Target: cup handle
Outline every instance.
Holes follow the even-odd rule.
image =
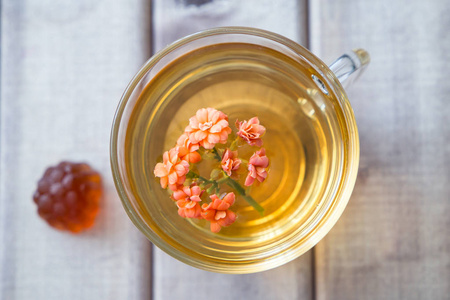
[[[348,87],[350,83],[354,82],[363,72],[370,61],[370,56],[368,52],[362,49],[356,49],[344,54],[334,61],[329,67],[341,83],[346,87]]]

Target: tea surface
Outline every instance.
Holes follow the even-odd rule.
[[[133,193],[141,205],[141,213],[152,227],[176,240],[180,230],[193,235],[201,233],[212,240],[219,234],[223,245],[246,247],[255,244],[270,244],[271,239],[302,227],[319,206],[323,195],[328,192],[328,182],[332,173],[337,171],[332,159],[337,152],[335,146],[337,137],[332,133],[331,127],[339,126],[333,107],[333,99],[328,95],[323,94],[310,78],[313,74],[319,76],[313,69],[300,61],[296,61],[274,50],[249,44],[231,43],[207,47],[188,53],[159,72],[142,92],[131,116],[126,138],[125,157]],[[263,138],[266,153],[270,160],[269,175],[264,183],[250,188],[249,193],[266,211],[263,217],[237,195],[236,202],[231,208],[238,216],[235,223],[216,234],[209,233],[209,223],[203,220],[188,220],[177,216],[177,207],[153,175],[153,170],[157,162],[161,161],[162,153],[175,145],[177,139],[184,131],[189,119],[199,108],[212,107],[222,111],[229,116],[230,127],[235,131],[235,120],[247,120],[256,115],[266,128],[266,133]],[[210,178],[208,168],[199,164],[199,170],[202,176]],[[239,180],[242,186],[246,175],[245,166]],[[232,191],[226,185],[222,191]],[[243,155],[249,157],[252,150]]]

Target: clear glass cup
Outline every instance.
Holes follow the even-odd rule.
[[[168,46],[148,60],[132,80],[122,96],[113,123],[111,137],[111,163],[114,180],[125,210],[133,222],[151,242],[173,257],[192,266],[206,270],[225,273],[252,273],[277,267],[296,258],[311,248],[323,238],[337,221],[347,204],[355,183],[359,160],[359,138],[353,112],[341,83],[353,77],[369,63],[369,55],[363,50],[359,49],[343,55],[329,67],[305,48],[282,36],[258,29],[238,27],[225,27],[207,30],[184,38]],[[272,68],[289,79],[291,64],[303,69],[302,76],[291,81],[305,89],[309,97],[293,99],[301,115],[313,118],[320,113],[323,117],[323,135],[320,139],[313,136],[309,139],[316,142],[318,154],[309,160],[301,161],[302,179],[311,184],[298,187],[306,190],[286,199],[272,199],[269,194],[266,198],[281,203],[280,208],[258,222],[254,222],[255,231],[243,227],[242,231],[249,236],[239,235],[239,226],[230,234],[214,234],[178,216],[173,202],[161,188],[153,176],[153,168],[165,149],[176,140],[171,133],[174,127],[167,116],[180,114],[185,106],[182,100],[169,100],[171,93],[179,93],[183,86],[191,89],[186,98],[207,88],[213,72],[202,79],[193,79],[197,69],[205,70],[223,60],[232,60],[229,54],[209,60],[207,54],[203,63],[190,70],[194,75],[183,74],[183,67],[177,73],[171,70],[172,66],[189,66],[189,57],[196,60],[203,50],[231,44],[236,45],[244,44],[265,49],[288,63],[273,64]],[[309,156],[311,152],[307,141],[297,147],[292,157]],[[166,91],[157,84],[157,78],[165,78]],[[284,162],[286,166],[299,164],[296,159]],[[321,181],[307,178],[312,174],[320,175]],[[227,67],[239,71],[240,65],[235,63]],[[290,205],[299,204],[298,209],[289,210]],[[217,99],[217,106],[226,105]],[[322,168],[317,167],[322,161],[326,161]],[[271,72],[265,66],[259,70]],[[142,123],[140,127],[135,126],[138,121]],[[183,83],[190,80],[190,85]],[[281,170],[280,178],[284,178]]]

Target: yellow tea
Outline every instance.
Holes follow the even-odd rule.
[[[340,114],[334,111],[335,99],[327,91],[325,86],[317,85],[312,76],[320,79],[320,75],[308,65],[271,49],[246,43],[225,43],[206,47],[190,52],[172,62],[159,72],[143,90],[139,97],[131,115],[126,134],[124,157],[132,192],[139,203],[141,216],[156,233],[163,231],[168,244],[174,244],[171,239],[177,241],[177,233],[180,228],[192,235],[193,240],[200,232],[205,240],[211,239],[234,251],[240,247],[270,245],[274,238],[289,232],[297,232],[320,205],[319,201],[329,190],[331,178],[339,166],[333,163],[333,157],[339,155],[339,138],[331,129],[339,126]],[[250,188],[248,192],[265,210],[263,217],[236,193],[236,202],[231,209],[238,215],[235,223],[216,234],[209,232],[209,226],[205,220],[185,219],[178,216],[175,202],[171,200],[153,173],[156,163],[160,161],[163,152],[173,147],[187,125],[189,119],[199,108],[212,107],[229,115],[229,124],[233,129],[236,120],[242,121],[257,116],[266,130],[263,140],[266,153],[270,160],[269,175],[264,183]],[[201,175],[209,178],[208,167],[198,164]],[[241,172],[239,181],[243,187],[245,174]],[[232,191],[230,187],[224,186],[222,192]]]

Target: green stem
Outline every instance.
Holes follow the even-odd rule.
[[[207,184],[213,184],[209,189],[211,192],[214,188],[218,190],[218,184],[225,183],[229,186],[236,190],[244,199],[250,205],[263,216],[264,214],[264,208],[257,203],[250,195],[247,195],[245,189],[237,182],[228,176],[223,172],[224,177],[217,181],[213,180],[209,180],[189,170],[187,177],[197,178]],[[216,158],[220,163],[221,157],[218,152],[215,146],[212,151]]]
[[[216,181],[209,180],[192,171],[189,171],[186,176],[189,178],[197,178],[206,183],[211,184],[215,182]]]
[[[222,159],[219,153],[218,154],[218,150],[214,147],[212,150],[213,154],[214,154],[216,159],[220,162],[222,161]]]
[[[221,184],[227,181],[229,177],[227,176],[222,178],[217,181],[218,184]]]
[[[236,136],[236,137],[233,141],[230,146],[230,150],[234,151],[235,150],[238,148],[239,136]]]
[[[264,214],[264,208],[259,205],[251,196],[247,195],[244,188],[238,183],[234,180],[229,177],[226,177],[227,181],[226,180],[227,185],[228,185],[236,190],[247,202],[249,204],[257,211],[259,212],[262,217]]]

